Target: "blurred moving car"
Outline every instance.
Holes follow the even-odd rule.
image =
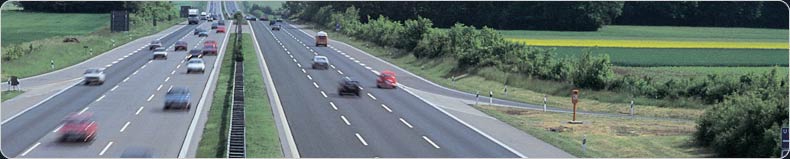
[[[276,24],[276,21],[271,21],[270,20],[269,25],[273,25]]]
[[[163,48],[158,48],[154,50],[152,59],[161,59],[159,58],[166,60],[167,60],[167,53],[165,49]]]
[[[204,61],[200,58],[191,58],[187,63],[187,73],[197,72],[204,73],[205,71],[205,66]]]
[[[218,20],[217,23],[218,25],[223,26],[225,25],[225,20]]]
[[[341,96],[346,95],[352,95],[359,96],[361,91],[361,87],[358,81],[354,80],[349,77],[346,77],[342,78],[339,84],[338,90],[338,94]]]
[[[173,87],[173,88],[169,90],[165,96],[165,102],[164,109],[167,110],[173,108],[186,109],[190,109],[191,105],[190,101],[191,95],[189,89],[185,87]]]
[[[126,148],[120,156],[120,158],[154,158],[154,156],[153,149],[149,148],[141,147],[128,147],[130,148]]]
[[[216,29],[219,25],[219,23],[212,23],[211,28],[212,29]]]
[[[92,141],[95,139],[97,128],[97,123],[91,118],[93,113],[76,113],[68,116],[63,122],[63,126],[59,129],[60,137],[60,142],[87,142]]]
[[[162,47],[162,44],[160,40],[156,40],[152,41],[149,45],[149,50],[153,50],[157,48]]]
[[[275,24],[277,25],[273,25],[271,29],[271,30],[275,30],[279,31],[281,29],[281,25],[279,24]]]
[[[193,35],[197,35],[201,32],[206,30],[199,28],[195,28],[193,34]]]
[[[189,51],[189,55],[188,59],[197,58],[202,58],[203,53],[202,50],[198,49],[193,49]]]
[[[198,37],[208,37],[208,32],[204,30],[198,33]]]
[[[314,56],[313,60],[312,69],[324,69],[324,70],[328,69],[329,65],[329,61],[327,57],[325,56]]]
[[[208,46],[217,47],[217,42],[214,40],[207,40],[204,42],[204,46]]]
[[[256,18],[252,16],[248,16],[244,19],[251,21],[256,21]]]
[[[219,33],[225,33],[226,30],[224,26],[219,26],[218,28],[217,26],[216,32]]]
[[[319,31],[316,35],[315,40],[316,38],[316,44],[315,44],[318,48],[318,46],[322,46],[326,47],[328,43],[328,37],[327,33],[323,31]]]
[[[204,46],[202,50],[204,56],[207,55],[217,55],[217,47],[208,45],[206,46]]]
[[[264,15],[262,15],[259,19],[262,21],[269,21],[269,20],[268,16]]]
[[[175,43],[174,47],[174,51],[187,51],[188,49],[188,43],[184,41],[179,41]]]
[[[98,83],[100,85],[104,83],[105,79],[105,75],[102,69],[98,68],[90,68],[85,71],[83,76],[84,78],[84,83],[85,85],[89,85],[94,83]]]
[[[395,77],[395,73],[391,71],[387,70],[384,71],[382,71],[378,76],[377,80],[376,80],[378,89],[379,88],[396,88],[398,85],[397,81]]]

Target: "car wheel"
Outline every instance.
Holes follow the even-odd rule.
[[[169,106],[165,106],[164,109],[167,110],[171,108]]]
[[[382,88],[380,84],[379,86],[377,83],[377,88]]]
[[[192,72],[189,70],[188,69],[187,74],[190,74]]]
[[[105,82],[103,81],[101,81],[97,84],[101,85]]]

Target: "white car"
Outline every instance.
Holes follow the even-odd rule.
[[[98,68],[89,68],[91,69],[87,69],[84,74],[84,81],[86,85],[90,85],[91,84],[96,83],[100,85],[104,83],[105,79],[105,74],[104,74],[102,69]]]
[[[187,73],[197,72],[204,73],[205,69],[205,65],[204,61],[200,58],[191,58],[187,63]]]
[[[153,59],[163,58],[163,59],[167,60],[167,51],[162,48],[158,48],[154,50],[153,55]]]
[[[329,62],[328,58],[325,56],[314,56],[313,60],[312,69],[328,69],[329,65],[330,65]]]

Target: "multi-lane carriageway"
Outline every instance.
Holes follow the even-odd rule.
[[[357,60],[328,47],[314,47],[314,38],[284,23],[282,31],[272,31],[268,24],[261,21],[250,21],[250,26],[257,44],[269,70],[283,108],[297,148],[301,157],[523,157],[455,120],[438,109],[402,89],[378,89],[375,85],[376,71]],[[338,80],[347,76],[360,80],[363,86],[363,92],[360,97],[338,96],[337,91]],[[332,64],[328,70],[311,70],[311,58],[316,55],[327,56]]]
[[[2,153],[8,157],[44,157],[48,158],[75,157],[84,158],[91,157],[119,157],[124,150],[131,147],[143,147],[153,149],[156,157],[174,157],[185,156],[186,147],[198,141],[192,138],[203,127],[196,125],[195,118],[208,109],[206,95],[212,86],[218,69],[214,69],[222,55],[204,57],[206,64],[206,74],[186,74],[186,52],[173,52],[173,44],[180,40],[188,42],[190,49],[202,47],[203,42],[209,40],[217,41],[222,52],[228,37],[225,33],[210,32],[208,37],[198,37],[192,34],[192,30],[196,27],[209,29],[210,23],[203,23],[197,25],[184,25],[174,32],[159,38],[169,52],[167,60],[151,60],[152,54],[146,47],[135,50],[105,69],[107,76],[106,82],[99,86],[88,86],[77,84],[46,101],[9,120],[2,122]],[[85,144],[66,144],[57,142],[57,130],[62,126],[61,122],[69,113],[92,113],[99,126],[97,138],[93,142]],[[163,111],[164,94],[174,86],[188,87],[191,91],[192,110],[187,111]],[[207,11],[221,14],[220,2],[210,2],[207,6]],[[227,28],[232,28],[231,23],[227,22]],[[138,41],[145,43],[149,41]]]

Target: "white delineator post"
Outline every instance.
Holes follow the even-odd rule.
[[[630,103],[630,115],[633,116],[634,116],[634,103],[633,99]]]
[[[493,91],[490,91],[489,94],[489,105],[492,106],[493,106]]]
[[[544,95],[543,102],[543,111],[545,112],[547,109],[547,95]]]
[[[479,91],[476,91],[475,98],[475,106],[479,105],[478,104],[479,98]]]

